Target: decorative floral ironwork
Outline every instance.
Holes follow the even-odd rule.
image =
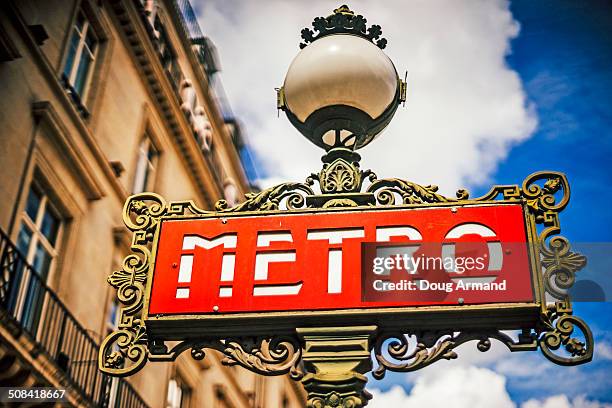
[[[359,165],[360,155],[355,152],[345,148],[337,148],[329,151],[323,158],[324,165],[318,174],[313,174],[307,178],[307,182],[311,185],[317,180],[322,194],[335,194],[358,193],[362,190],[363,182],[367,179],[371,181],[375,180],[376,176],[371,170],[361,170]]]
[[[117,289],[117,297],[121,306],[119,310],[118,329],[107,337],[102,343],[99,353],[99,366],[101,370],[112,375],[121,376],[127,376],[139,370],[146,362],[149,353],[145,328],[141,320],[141,316],[147,275],[152,260],[150,249],[155,231],[159,224],[160,216],[182,214],[188,212],[195,214],[203,214],[207,212],[196,207],[192,201],[173,202],[168,205],[162,197],[153,193],[143,193],[129,197],[123,208],[123,221],[127,228],[133,232],[131,248],[133,253],[128,255],[124,260],[121,270],[113,272],[108,279],[109,284]]]
[[[580,254],[570,251],[570,245],[566,238],[561,236],[557,236],[550,239],[548,246],[543,242],[540,249],[542,257],[541,263],[545,270],[543,277],[543,281],[546,291],[554,297],[558,299],[563,299],[567,295],[566,290],[570,288],[575,282],[575,274],[586,265],[586,257]]]
[[[523,182],[522,186],[496,186],[488,193],[475,200],[480,201],[492,200],[502,195],[504,199],[523,199],[533,217],[536,224],[542,227],[534,244],[538,246],[541,257],[541,264],[544,269],[543,281],[546,292],[557,299],[561,300],[567,297],[566,291],[575,283],[575,274],[586,265],[586,257],[571,251],[569,243],[565,237],[555,235],[560,232],[559,214],[568,204],[570,197],[569,184],[565,175],[558,172],[545,171],[532,174]]]
[[[313,22],[312,25],[316,33],[312,29],[304,28],[301,32],[301,36],[304,42],[300,43],[300,48],[303,49],[309,44],[322,37],[333,34],[342,33],[357,35],[372,42],[382,49],[386,48],[387,40],[381,37],[383,31],[379,25],[373,25],[368,28],[366,24],[367,20],[361,15],[356,15],[345,5],[334,10],[334,14],[327,17],[316,17]]]
[[[572,310],[568,300],[549,306],[544,314],[542,319],[543,327],[542,333],[539,339],[539,344],[544,356],[551,361],[561,365],[575,365],[591,361],[593,356],[594,342],[591,330],[583,320],[577,317],[572,315]],[[572,335],[577,326],[581,332],[585,341],[582,341]],[[555,353],[563,346],[568,356],[565,356]]]
[[[465,190],[458,190],[456,194],[456,199],[445,197],[438,193],[438,186],[432,185],[422,186],[415,183],[399,179],[383,179],[375,181],[368,187],[367,192],[375,194],[376,200],[379,205],[416,204],[434,203],[455,202],[469,199],[469,193]],[[396,195],[402,198],[399,204],[396,199]]]
[[[313,191],[308,184],[302,183],[283,183],[257,193],[249,193],[245,194],[246,200],[236,206],[229,208],[226,200],[219,200],[215,206],[216,210],[220,212],[268,211],[282,209],[282,203],[285,203],[287,209],[295,209],[303,207],[305,203],[304,199],[304,195],[314,195]]]
[[[512,351],[525,350],[534,350],[538,347],[535,336],[529,333],[523,333],[519,336],[519,340],[515,341],[508,335],[499,331],[491,331],[481,330],[479,331],[463,331],[458,333],[439,331],[422,331],[414,333],[415,341],[412,347],[409,339],[410,335],[399,332],[384,332],[377,337],[374,347],[374,354],[379,366],[372,371],[373,378],[382,379],[385,375],[387,370],[405,372],[411,372],[425,367],[437,361],[444,359],[449,360],[458,358],[454,349],[465,342],[477,340],[477,347],[479,351],[484,352],[488,351],[492,345],[490,339],[496,339],[502,342]]]
[[[190,349],[192,358],[199,360],[205,359],[205,349],[217,350],[225,355],[221,362],[227,366],[239,365],[259,374],[266,375],[280,375],[289,373],[291,378],[298,380],[303,377],[303,373],[298,366],[301,358],[302,349],[299,341],[293,336],[261,336],[259,337],[232,337],[225,339],[209,339],[184,341],[176,345],[169,351],[163,343],[150,347],[151,353],[149,357],[151,361],[173,361],[183,352]]]
[[[140,324],[140,320],[136,319],[132,325],[120,324],[120,329],[115,331],[105,338],[100,347],[99,364],[100,369],[109,374],[117,376],[126,376],[138,371],[143,367],[147,360],[148,351],[146,346],[145,331],[144,327]]]
[[[348,191],[353,191],[359,188],[360,184],[360,179],[359,174],[353,171],[351,164],[342,159],[337,159],[328,166],[324,167],[319,176],[319,180],[321,183],[323,192],[328,193]]]
[[[238,338],[230,338],[222,342],[225,346],[222,352],[227,356],[223,359],[223,363],[227,365],[240,365],[254,372],[264,375],[289,373],[291,377],[295,380],[301,379],[303,375],[302,371],[298,368],[301,354],[301,346],[297,339],[287,336],[280,337]]]

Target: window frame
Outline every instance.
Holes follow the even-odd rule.
[[[65,76],[67,83],[77,95],[85,106],[91,87],[91,81],[96,64],[101,42],[94,24],[90,21],[91,19],[82,7],[78,7],[76,16],[73,21],[68,39],[66,54],[61,75]],[[83,79],[83,89],[79,93],[76,82],[81,66],[83,62],[82,57],[85,50],[88,52],[90,59],[89,65]],[[72,61],[70,69],[68,70],[69,56],[71,54],[73,38],[77,34],[78,40]],[[92,35],[95,42],[93,52],[87,43],[87,39],[88,35]],[[78,21],[81,16],[83,20],[83,24],[80,31]],[[69,73],[66,73],[67,69]]]
[[[56,253],[54,266],[50,269],[45,283],[53,290],[57,290],[61,285],[61,278],[67,271],[68,266],[66,262],[75,251],[78,226],[86,208],[83,204],[78,201],[59,174],[37,147],[34,151],[31,161],[28,166],[19,195],[19,201],[17,214],[9,227],[11,241],[17,243],[21,226],[22,214],[26,211],[27,197],[31,186],[35,185],[47,195],[57,215],[61,221],[61,232],[56,239]],[[49,137],[45,131],[36,137]],[[83,194],[87,193],[82,189]]]
[[[157,175],[159,171],[159,167],[161,154],[161,150],[151,136],[149,131],[145,131],[138,145],[134,170],[131,186],[131,193],[136,194],[148,191],[154,190],[156,185]],[[150,157],[151,149],[153,149],[154,153],[153,157]],[[144,144],[146,146],[146,150],[142,149]],[[138,180],[143,176],[144,180]]]
[[[33,262],[39,241],[43,246],[44,250],[49,254],[51,259],[44,280],[47,281],[53,272],[59,256],[62,237],[65,222],[53,202],[49,198],[50,194],[36,182],[32,180],[26,196],[24,205],[19,220],[17,234],[19,235],[24,224],[31,232],[27,253],[23,254],[27,263],[34,267]],[[42,231],[42,223],[44,219],[44,214],[49,206],[50,212],[58,220],[58,227],[55,236],[55,243],[51,244],[48,239]],[[35,219],[33,221],[27,211],[27,204],[30,193],[34,188],[41,196]],[[42,271],[36,271],[41,276],[42,278]]]
[[[31,266],[32,272],[23,275],[19,279],[17,296],[15,300],[15,315],[18,319],[22,319],[35,336],[39,328],[39,316],[31,320],[32,316],[39,315],[42,309],[46,307],[44,303],[36,303],[37,299],[32,297],[32,290],[37,291],[41,286],[49,286],[58,264],[64,237],[64,230],[68,221],[59,209],[59,204],[55,202],[55,194],[32,177],[21,207],[20,215],[15,222],[16,230],[15,242],[18,249],[24,257],[26,264]],[[57,222],[53,245],[43,231],[44,218],[48,212]],[[38,270],[34,264],[36,253],[40,243],[49,258],[49,262],[46,270]],[[28,212],[28,203],[30,196],[33,190],[39,197],[34,221]],[[24,227],[30,231],[27,249],[20,248],[20,236]]]
[[[59,81],[72,101],[75,107],[84,120],[89,120],[100,108],[99,96],[101,88],[105,86],[105,81],[98,81],[104,77],[110,68],[110,62],[108,57],[112,52],[112,47],[114,40],[109,34],[112,30],[110,21],[100,10],[101,5],[89,0],[77,0],[74,5],[71,17],[66,26],[61,53],[56,63],[56,70]],[[91,61],[85,82],[84,91],[82,95],[78,93],[65,73],[71,50],[71,42],[77,26],[80,14],[89,22],[89,30],[95,37],[97,41],[95,59]],[[76,71],[73,67],[77,65],[76,51],[71,72]]]

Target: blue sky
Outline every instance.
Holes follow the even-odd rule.
[[[530,101],[535,104],[540,124],[532,137],[512,148],[506,160],[501,162],[494,176],[494,183],[516,183],[518,178],[536,171],[546,169],[562,171],[567,174],[572,188],[571,204],[563,215],[563,231],[571,240],[586,242],[612,241],[612,211],[594,211],[593,202],[611,202],[612,190],[607,187],[612,180],[612,53],[612,6],[609,1],[592,1],[586,2],[563,0],[559,1],[518,1],[511,3],[510,10],[521,25],[521,33],[512,42],[512,52],[507,59],[509,65],[519,73]],[[480,186],[475,192],[487,190],[485,186]]]
[[[561,215],[562,234],[587,251],[591,242],[605,243],[597,247],[599,254],[581,275],[601,282],[612,300],[606,258],[600,254],[612,251],[612,212],[605,206],[612,201],[612,129],[612,3],[603,0],[483,1],[437,0],[384,1],[354,0],[348,6],[367,17],[369,23],[380,24],[390,43],[385,50],[400,71],[408,70],[408,101],[382,136],[362,151],[363,167],[374,169],[381,177],[402,177],[424,184],[438,184],[445,193],[467,186],[475,197],[487,192],[492,184],[520,184],[526,176],[541,169],[566,172],[573,192],[570,204]],[[299,33],[315,16],[326,15],[340,3],[327,0],[287,1],[212,0],[195,3],[203,28],[220,49],[223,81],[229,98],[250,139],[265,185],[289,180],[299,181],[319,167],[320,151],[300,137],[283,116],[276,118],[274,87],[281,85],[290,61],[298,51]],[[471,343],[459,347],[459,360],[439,362],[414,374],[390,373],[383,381],[370,381],[368,388],[378,390],[372,407],[409,404],[437,407],[435,397],[450,389],[453,381],[462,383],[461,396],[474,394],[473,399],[454,397],[455,407],[498,406],[529,408],[597,408],[612,402],[612,303],[575,303],[574,312],[589,323],[598,344],[593,362],[579,367],[557,367],[538,352],[510,353],[498,344],[489,353],[479,353]],[[484,401],[484,405],[472,405],[470,401]]]

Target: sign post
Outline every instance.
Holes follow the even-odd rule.
[[[494,338],[513,351],[541,350],[548,359],[560,365],[582,364],[593,359],[593,336],[585,322],[573,315],[567,289],[574,283],[575,273],[585,265],[586,257],[571,251],[568,241],[560,234],[559,213],[569,204],[570,187],[564,174],[550,171],[534,173],[519,185],[495,186],[483,197],[473,198],[463,189],[452,198],[438,194],[436,186],[423,186],[401,179],[378,179],[371,170],[360,170],[357,148],[369,143],[388,122],[405,95],[405,84],[397,77],[393,103],[377,118],[365,118],[349,106],[318,107],[303,122],[290,71],[279,94],[279,105],[302,134],[327,149],[321,170],[301,183],[287,182],[248,196],[244,202],[231,208],[221,199],[213,212],[201,209],[190,201],[167,202],[154,192],[132,195],[124,205],[123,222],[133,233],[131,250],[122,267],[108,278],[121,304],[118,329],[105,339],[99,352],[99,368],[110,375],[127,376],[139,371],[147,361],[170,361],[189,349],[193,358],[202,359],[209,348],[225,354],[224,364],[239,365],[262,375],[288,375],[302,382],[308,394],[308,407],[364,406],[371,397],[365,389],[366,373],[382,379],[387,370],[411,372],[440,360],[457,358],[455,347],[472,340],[480,351],[488,351]],[[316,38],[310,30],[303,30],[305,52],[320,39],[349,35],[379,50],[387,43],[374,26],[366,31],[364,19],[342,6],[330,17],[315,20]]]

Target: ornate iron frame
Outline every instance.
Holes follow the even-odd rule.
[[[496,185],[485,196],[470,199],[467,190],[458,190],[454,199],[440,195],[436,186],[423,186],[400,179],[378,179],[372,171],[359,169],[359,154],[344,148],[335,148],[325,154],[321,171],[308,177],[305,183],[283,183],[260,192],[247,194],[245,202],[230,208],[224,200],[218,201],[214,211],[201,210],[191,201],[167,202],[155,193],[143,193],[129,197],[124,206],[123,219],[127,228],[133,232],[132,253],[125,258],[122,269],[111,274],[107,280],[117,291],[120,307],[118,328],[103,341],[99,355],[99,366],[102,371],[114,376],[128,376],[140,370],[147,361],[170,361],[189,348],[194,359],[204,359],[206,349],[214,349],[224,354],[224,364],[239,365],[260,374],[269,375],[290,374],[293,379],[302,379],[309,392],[309,407],[337,406],[331,398],[355,407],[367,404],[368,394],[363,388],[364,378],[359,380],[361,392],[314,391],[311,375],[303,372],[306,351],[317,338],[298,335],[299,328],[273,332],[264,328],[249,337],[230,331],[229,336],[205,335],[175,339],[181,341],[169,350],[160,334],[150,335],[156,317],[147,316],[146,296],[154,261],[158,227],[164,219],[195,217],[222,217],[272,213],[391,209],[400,207],[417,208],[432,206],[460,207],[490,203],[521,203],[525,212],[527,234],[532,250],[532,268],[537,295],[535,304],[513,304],[500,306],[516,313],[516,321],[497,325],[495,311],[488,305],[409,308],[400,312],[420,312],[427,316],[446,313],[472,313],[482,319],[478,325],[449,327],[393,324],[373,326],[364,359],[370,361],[370,351],[374,352],[376,366],[372,371],[375,378],[383,378],[387,370],[408,372],[422,368],[439,360],[457,358],[455,347],[475,339],[479,351],[488,351],[492,338],[500,341],[512,351],[541,350],[546,358],[560,365],[581,364],[592,360],[594,343],[591,331],[584,321],[572,314],[572,306],[566,291],[575,282],[575,273],[586,264],[586,257],[571,251],[569,241],[560,235],[559,213],[567,206],[570,196],[569,184],[564,174],[552,171],[537,172],[526,178],[521,185]],[[522,331],[516,339],[501,331],[509,328]],[[352,322],[349,312],[334,311],[348,322]],[[584,341],[572,336],[576,327],[581,331]],[[370,363],[360,365],[365,373],[372,368]],[[268,313],[269,318],[278,318],[280,314]],[[320,192],[313,190],[316,181]]]

